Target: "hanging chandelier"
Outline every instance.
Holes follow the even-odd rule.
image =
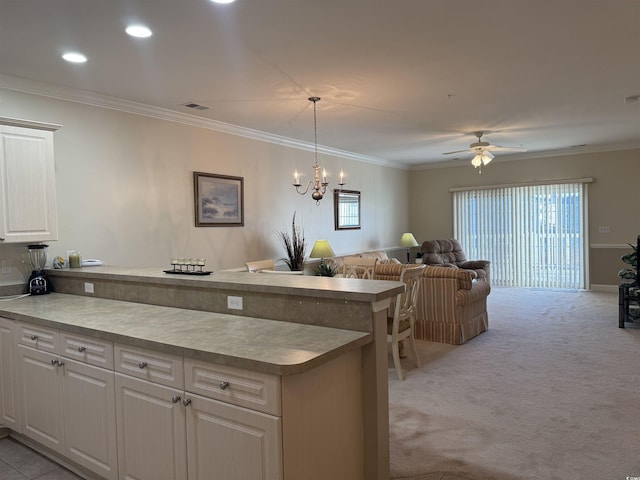
[[[303,191],[299,188],[302,186],[299,179],[299,174],[296,169],[294,173],[295,182],[293,185],[296,189],[297,193],[304,196],[308,191],[312,191],[311,197],[315,200],[317,205],[319,205],[326,192],[327,188],[332,191],[327,180],[326,172],[324,169],[321,177],[320,172],[320,168],[317,158],[318,145],[317,138],[317,128],[316,105],[321,98],[319,97],[309,97],[308,100],[313,102],[314,124],[314,156],[315,162],[313,166],[314,170],[314,180],[310,180]],[[339,191],[345,185],[343,172],[341,170],[340,174]]]

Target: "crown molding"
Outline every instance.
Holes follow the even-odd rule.
[[[97,94],[87,91],[54,85],[36,81],[0,74],[0,88],[67,101],[139,115],[207,129],[219,132],[306,151],[315,151],[315,144],[294,139],[214,120],[207,119],[188,114],[148,105],[115,97]],[[318,145],[316,149],[319,153],[366,163],[399,169],[407,169],[407,165],[399,165],[390,161],[326,146]]]

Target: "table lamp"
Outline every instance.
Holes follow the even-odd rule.
[[[309,258],[321,258],[320,264],[323,265],[325,257],[331,257],[336,256],[332,249],[328,241],[329,240],[317,240],[314,245],[310,254],[309,253]]]
[[[400,241],[400,246],[402,247],[406,247],[407,249],[407,263],[410,263],[410,249],[411,247],[415,247],[419,245],[412,233],[404,233],[403,234]]]

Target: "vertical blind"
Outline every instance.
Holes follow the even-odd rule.
[[[586,199],[587,185],[581,182],[561,184],[496,187],[453,192],[454,212],[454,236],[461,242],[468,259],[486,259],[491,261],[491,283],[496,285],[547,288],[560,288],[571,289],[586,288]]]

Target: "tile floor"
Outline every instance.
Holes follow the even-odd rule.
[[[26,446],[8,437],[0,439],[0,480],[81,480],[82,479],[68,470]]]
[[[8,437],[0,438],[0,480],[83,480],[82,478],[24,445]],[[471,480],[468,478],[447,473],[434,473],[430,474],[404,478],[396,480]]]

